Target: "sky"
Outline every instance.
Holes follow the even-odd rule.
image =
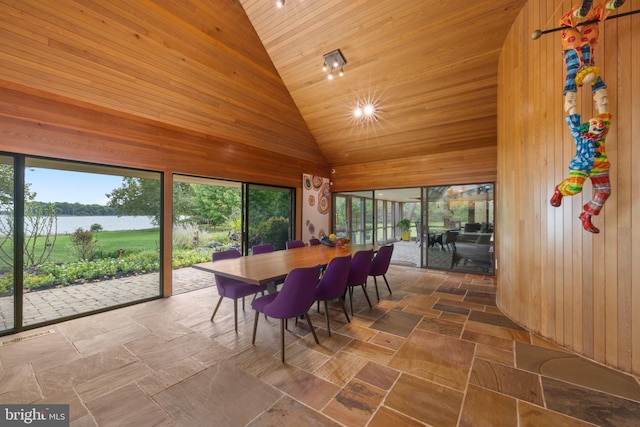
[[[37,193],[36,200],[42,202],[61,202],[106,205],[108,200],[106,194],[121,186],[123,177],[117,176],[39,168],[26,168],[25,173],[25,182],[31,184],[30,191]]]

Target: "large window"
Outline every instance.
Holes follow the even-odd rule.
[[[247,250],[258,244],[271,243],[277,250],[286,249],[286,240],[291,240],[294,235],[294,212],[295,202],[293,189],[252,184],[247,184],[246,190],[247,220],[244,226],[247,235],[244,240],[247,244]]]
[[[15,274],[14,270],[15,260],[14,242],[15,236],[15,207],[14,202],[15,198],[14,193],[14,171],[13,158],[4,156],[0,156],[0,333],[14,328],[15,306],[14,292],[15,286]]]
[[[181,175],[173,175],[173,220],[172,235],[173,295],[190,291],[207,285],[200,282],[194,283],[183,268],[189,267],[194,263],[210,261],[212,252],[234,248],[243,251],[243,242],[241,230],[242,196],[242,184],[237,182]]]
[[[161,173],[17,156],[14,178],[20,191],[13,199],[17,202],[11,205],[7,196],[9,182],[3,178],[11,173],[10,162],[3,158],[2,207],[2,249],[0,285],[11,289],[0,294],[4,330],[28,328],[161,296],[160,262],[161,236]],[[17,315],[15,325],[6,321],[12,309]]]
[[[351,237],[353,243],[395,244],[392,263],[436,269],[493,274],[494,185],[490,183],[414,188],[386,189],[381,190],[337,193],[333,195],[333,231],[338,234]],[[410,226],[406,232],[401,225]],[[405,224],[398,225],[402,219]]]
[[[337,193],[334,195],[333,220],[332,230],[340,237],[349,237],[354,244],[362,244],[373,243],[374,225],[373,192],[356,192],[348,193],[344,193]]]

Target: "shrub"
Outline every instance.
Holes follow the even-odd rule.
[[[198,249],[192,250],[179,249],[173,251],[172,268],[176,269],[192,265],[193,264],[211,261],[211,257],[212,249],[199,248]]]
[[[90,226],[90,231],[94,233],[99,233],[97,232],[103,231],[103,228],[100,224],[96,223],[95,223]]]
[[[75,232],[71,233],[70,236],[74,251],[80,260],[85,261],[90,261],[94,259],[98,248],[98,243],[95,237],[95,233],[91,231],[78,228]]]
[[[273,217],[259,224],[257,234],[260,238],[260,242],[268,242],[274,245],[276,249],[284,249],[289,236],[289,221],[283,217]]]

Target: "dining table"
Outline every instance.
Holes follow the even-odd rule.
[[[368,244],[353,244],[342,246],[329,246],[322,244],[318,245],[309,245],[299,248],[275,251],[261,254],[195,264],[191,267],[255,285],[267,285],[282,281],[292,269],[314,266],[324,267],[334,258],[348,255],[352,256],[359,251],[370,250],[377,252],[380,246]]]

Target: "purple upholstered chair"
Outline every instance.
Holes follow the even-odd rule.
[[[299,240],[293,240],[291,241],[287,241],[286,244],[286,249],[291,249],[298,248],[306,246],[303,241]]]
[[[271,244],[266,243],[268,244],[264,244],[254,245],[252,248],[252,254],[255,255],[264,253],[273,252],[276,248]]]
[[[347,255],[342,257],[337,257],[330,261],[321,280],[316,289],[315,296],[315,300],[319,302],[323,300],[328,335],[331,335],[330,330],[328,306],[327,301],[338,299],[341,305],[347,321],[350,322],[344,301],[343,296],[345,292],[351,264],[351,256]]]
[[[256,312],[255,315],[252,344],[255,344],[256,332],[260,313],[264,313],[268,317],[280,319],[281,323],[281,359],[284,364],[285,358],[285,342],[284,335],[286,319],[293,318],[304,315],[316,343],[320,344],[308,314],[309,309],[313,303],[318,282],[319,266],[314,267],[298,268],[288,273],[282,288],[279,292],[270,294],[257,298],[252,302],[252,306]]]
[[[368,275],[373,277],[375,286],[376,294],[379,302],[379,294],[378,290],[376,276],[382,276],[384,280],[391,296],[392,293],[389,284],[386,278],[386,274],[388,270],[390,263],[394,247],[395,245],[392,244],[381,247],[373,259],[371,265]]]
[[[311,246],[316,245],[320,245],[321,243],[319,239],[315,238],[311,238],[310,240],[309,238],[309,245]]]
[[[259,292],[263,292],[267,289],[266,285],[259,286],[228,278],[214,273],[216,285],[220,298],[214,310],[210,320],[212,321],[224,297],[233,299],[234,303],[234,313],[235,331],[238,332],[237,307],[237,300],[246,296],[253,295]],[[225,251],[212,253],[212,261],[214,262],[226,259],[237,258],[242,256],[240,252],[235,249]]]
[[[347,288],[349,295],[351,313],[353,317],[353,290],[355,286],[361,286],[370,308],[372,307],[369,297],[366,290],[366,282],[370,268],[373,255],[373,250],[365,250],[359,251],[352,258],[349,275],[347,282]]]

